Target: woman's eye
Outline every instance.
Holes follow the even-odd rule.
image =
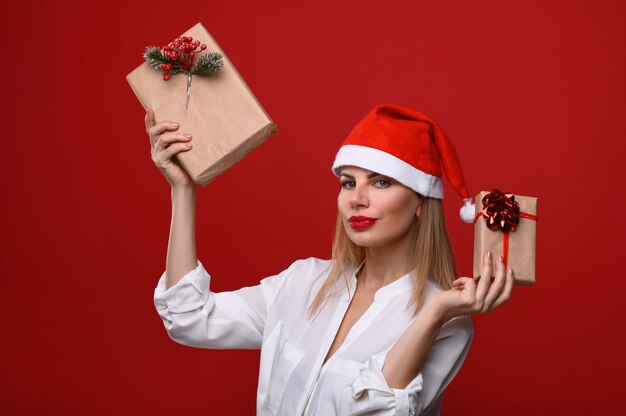
[[[341,183],[341,187],[347,189],[353,189],[356,185],[354,181],[342,181]]]
[[[379,179],[374,183],[376,187],[385,188],[391,185],[391,183],[389,180],[383,179]]]

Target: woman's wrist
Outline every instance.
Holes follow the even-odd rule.
[[[172,196],[179,195],[195,196],[196,192],[196,188],[195,183],[190,184],[192,185],[180,186],[172,186],[171,189]]]
[[[436,301],[436,297],[431,297],[428,302],[424,305],[420,311],[420,313],[424,319],[430,322],[435,326],[440,327],[444,325],[449,319],[447,315],[446,310]]]

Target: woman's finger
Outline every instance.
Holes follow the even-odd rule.
[[[152,152],[152,156],[154,161],[161,160],[164,156],[160,154],[175,143],[182,142],[189,142],[192,137],[190,134],[182,134],[164,133],[158,137],[157,141],[154,145]]]
[[[483,257],[483,260],[481,276],[477,286],[476,295],[478,301],[483,302],[484,300],[491,282],[492,272],[492,255],[491,251],[487,251]]]
[[[154,111],[150,108],[148,108],[146,112],[145,120],[146,133],[150,134],[149,133],[149,129],[154,126],[155,122],[155,120]]]
[[[506,274],[505,284],[501,294],[493,303],[490,308],[493,309],[501,305],[506,302],[511,298],[512,292],[514,285],[514,271],[509,268]]]
[[[173,143],[178,142],[187,142],[192,139],[192,134],[183,134],[181,133],[175,134],[169,133],[171,134],[162,134],[158,140],[159,144],[158,147],[154,147],[159,151],[163,150]]]
[[[156,165],[160,168],[165,168],[167,164],[171,162],[173,156],[181,152],[187,151],[192,148],[192,143],[175,143],[166,148],[164,151],[160,152],[158,156],[154,157],[153,159]]]
[[[162,121],[155,124],[149,128],[148,133],[150,137],[151,142],[153,145],[158,141],[158,137],[165,132],[170,131],[176,131],[179,127],[179,123],[172,122],[168,121]]]
[[[191,143],[177,143],[168,147],[162,154],[162,158],[166,160],[170,159],[177,154],[183,151],[187,151],[187,150],[191,149],[192,145]]]
[[[458,286],[462,286],[469,282],[470,281],[475,281],[471,278],[467,277],[460,277],[458,278],[452,282],[453,285]]]
[[[472,310],[476,308],[480,308],[481,304],[477,304],[477,283],[473,279],[469,278],[465,278],[463,287],[462,291],[464,292],[464,299],[468,302],[467,306]]]
[[[163,134],[159,136],[159,137],[152,150],[152,160],[159,165],[166,159],[170,158],[172,153],[164,152],[168,149],[178,143],[185,144],[187,148],[192,148],[191,143],[187,143],[191,140],[191,134],[179,134],[171,135]]]
[[[464,291],[467,297],[466,300],[468,300],[472,307],[476,296],[476,283],[474,279],[469,277],[461,277],[453,281],[454,289],[458,289]]]
[[[502,256],[499,256],[496,262],[496,269],[495,278],[493,282],[489,287],[488,291],[485,298],[481,312],[485,313],[492,309],[490,308],[494,302],[501,294],[504,288],[506,275],[504,262]]]

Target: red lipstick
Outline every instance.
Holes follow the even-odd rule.
[[[352,229],[359,230],[367,229],[368,228],[372,226],[377,220],[378,219],[362,216],[353,216],[348,219],[350,225]]]

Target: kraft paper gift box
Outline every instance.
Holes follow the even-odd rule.
[[[189,36],[207,46],[206,50],[196,55],[194,62],[202,55],[209,52],[218,52],[222,54],[223,67],[216,73],[210,76],[192,75],[189,105],[185,111],[187,96],[187,75],[183,73],[172,74],[170,80],[164,81],[162,71],[152,67],[145,62],[127,76],[127,80],[144,108],[152,108],[155,112],[156,120],[168,120],[180,123],[177,132],[192,134],[192,150],[180,153],[175,157],[195,182],[203,186],[240,160],[261,144],[272,134],[277,132],[277,128],[231,62],[202,24],[199,23],[180,36]]]
[[[535,282],[536,250],[537,198],[515,195],[513,200],[519,204],[520,216],[515,231],[504,232],[500,229],[493,231],[486,226],[487,219],[482,216],[483,206],[483,199],[489,192],[484,191],[479,193],[475,200],[476,211],[473,271],[474,278],[480,276],[482,268],[482,259],[487,250],[492,251],[493,259],[497,259],[501,254],[505,259],[506,268],[513,268],[516,284],[530,285]],[[495,275],[495,260],[493,271]]]

